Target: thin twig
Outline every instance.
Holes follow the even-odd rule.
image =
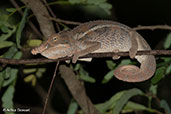
[[[143,30],[148,29],[152,30],[159,29],[167,30],[171,30],[171,26],[165,25],[161,25],[147,26],[143,26],[139,25],[139,26],[133,28],[133,30]]]
[[[81,24],[81,22],[77,22],[65,20],[55,18],[51,17],[48,17],[49,19],[54,21],[57,22],[61,22],[66,24],[79,25]]]
[[[7,64],[16,64],[14,65],[23,64],[35,64],[46,63],[55,62],[61,60],[59,61],[69,60],[73,58],[71,57],[62,57],[64,58],[60,58],[55,60],[42,58],[36,59],[10,59],[0,58],[0,63]],[[129,52],[123,52],[115,53],[111,52],[107,52],[105,53],[93,53],[80,57],[81,58],[97,58],[112,57],[115,55],[124,56],[129,56]],[[138,51],[136,55],[171,55],[171,50],[152,50],[150,51]]]
[[[59,60],[56,65],[54,73],[51,81],[50,86],[48,90],[48,91],[45,101],[43,109],[42,114],[45,114],[46,109],[49,97],[52,87],[53,84],[55,79],[57,70],[59,64]]]
[[[47,6],[47,2],[48,1],[44,0],[43,1],[45,5],[49,11],[53,18],[56,18],[56,16],[49,6],[48,4]],[[60,30],[58,23],[55,23],[58,30],[59,32]]]

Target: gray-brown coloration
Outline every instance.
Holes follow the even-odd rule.
[[[42,0],[22,0],[22,2],[28,6],[32,10],[34,14],[37,19],[38,22],[40,26],[41,31],[46,38],[55,33],[55,31],[53,25],[53,23],[47,18],[50,16],[47,9],[46,8],[41,1]]]
[[[57,59],[61,57],[69,56],[73,56],[73,58],[72,62],[75,63],[81,55],[82,56],[83,56],[90,53],[116,52],[120,51],[122,52],[129,51],[129,54],[131,58],[135,58],[141,63],[140,70],[137,66],[129,65],[121,66],[115,69],[114,74],[118,79],[129,82],[140,82],[148,79],[154,74],[156,67],[156,63],[155,59],[153,55],[147,55],[135,56],[137,52],[137,50],[151,50],[150,46],[148,44],[141,35],[138,34],[138,33],[127,26],[116,22],[110,21],[93,21],[82,24],[70,31],[63,31],[53,35],[49,37],[47,41],[46,41],[38,47],[32,50],[32,54],[35,54],[40,53],[44,56],[51,59]],[[120,57],[113,57],[115,59]]]

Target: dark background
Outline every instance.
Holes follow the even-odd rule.
[[[108,0],[108,2],[112,4],[113,7],[111,11],[111,15],[107,15],[103,10],[99,8],[99,10],[95,11],[90,11],[86,10],[83,6],[77,5],[56,5],[50,6],[55,13],[58,18],[72,21],[85,22],[93,20],[100,20],[104,19],[117,21],[121,23],[125,24],[131,27],[135,27],[139,25],[165,25],[163,24],[171,25],[171,0]],[[111,60],[111,58],[105,58],[103,59],[95,59],[90,63],[80,62],[89,73],[92,77],[96,78],[96,83],[93,84],[89,83],[85,83],[86,90],[88,95],[94,104],[103,102],[109,99],[111,96],[120,91],[132,88],[141,88],[144,92],[148,91],[150,84],[150,80],[144,82],[138,83],[129,83],[123,82],[114,78],[106,84],[101,84],[104,75],[109,71],[106,65],[105,60]],[[31,84],[25,83],[23,80],[22,72],[20,72],[21,76],[20,75],[17,84],[15,94],[14,101],[16,105],[21,105],[31,107],[35,107],[40,106],[41,108],[43,103],[42,99],[37,92],[38,87],[32,87]],[[71,97],[72,98],[59,74],[57,72],[57,77],[51,93],[50,99],[53,99],[54,108],[59,112],[65,113],[70,102]],[[147,41],[153,49],[162,49],[163,43],[162,43],[169,32],[170,31],[164,30],[153,30],[155,31],[147,30],[141,30],[143,31],[138,31]],[[159,85],[158,92],[158,97],[166,100],[171,107],[171,102],[170,98],[171,94],[171,87],[170,85],[171,81],[169,75],[161,80]],[[41,85],[47,92],[55,67],[55,63],[50,63],[40,67],[47,67],[47,71],[42,78],[38,80],[38,84]],[[1,0],[0,3],[0,7],[5,5],[13,7],[12,6],[9,1]],[[146,104],[147,99],[141,98],[137,100],[143,104]],[[47,0],[47,2],[51,2],[53,0]],[[69,25],[70,28],[73,28],[74,26]],[[34,17],[30,20],[35,21]],[[24,5],[20,1],[19,4]],[[121,62],[118,59],[117,63]],[[36,24],[37,26],[37,22],[33,22]],[[61,64],[65,64],[63,61]]]

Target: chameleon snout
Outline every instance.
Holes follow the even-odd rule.
[[[33,49],[31,51],[32,54],[35,55],[39,53],[41,53],[49,47],[49,44],[47,43],[43,43],[45,44],[41,44],[40,46]]]

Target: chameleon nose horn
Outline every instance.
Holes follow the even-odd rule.
[[[39,53],[41,53],[46,49],[48,48],[48,44],[41,44],[40,46],[33,49],[31,51],[32,54],[35,55]]]

